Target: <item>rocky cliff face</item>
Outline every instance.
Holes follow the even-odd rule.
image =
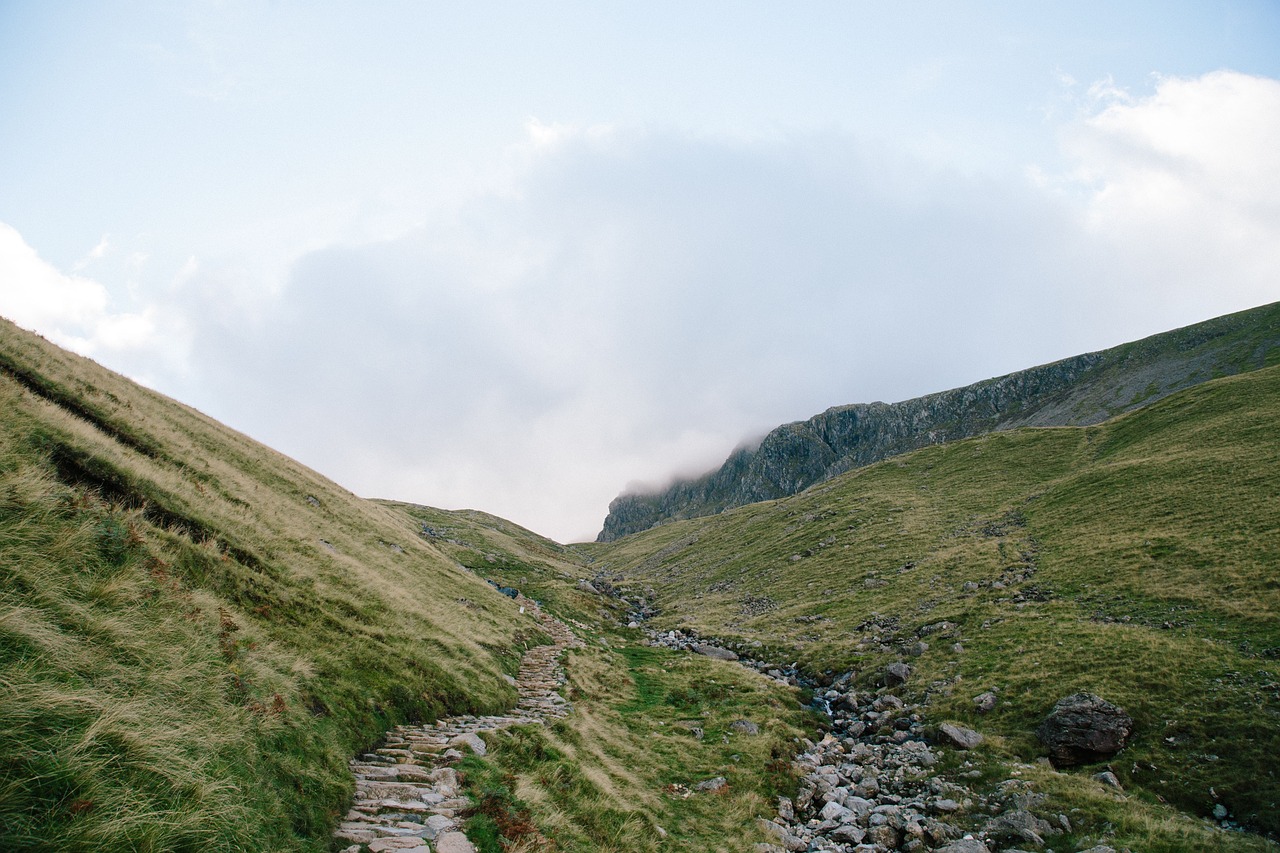
[[[1137,408],[1214,377],[1255,369],[1280,358],[1280,302],[1100,351],[1082,355],[959,388],[893,404],[877,403],[837,406],[809,419],[776,427],[756,448],[738,448],[720,468],[696,479],[679,481],[660,493],[620,495],[612,502],[598,541],[605,542],[670,521],[714,514],[729,508],[790,495],[844,472],[928,445],[1016,427],[1089,425]]]

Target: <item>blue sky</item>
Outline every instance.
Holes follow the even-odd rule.
[[[197,407],[365,494],[492,511],[562,540],[589,538],[621,488],[712,466],[741,440],[835,404],[924,394],[1280,298],[1280,7],[1271,2],[1049,3],[458,3],[9,3],[0,9],[0,313]]]

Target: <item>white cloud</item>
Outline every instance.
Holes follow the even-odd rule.
[[[97,281],[80,275],[63,273],[42,259],[13,227],[0,222],[0,314],[21,326],[38,331],[60,345],[85,355],[122,354],[151,349],[156,339],[156,309],[149,306],[138,312],[112,311],[108,289]],[[89,257],[100,257],[107,244],[105,237]]]
[[[1177,299],[1191,311],[1209,309],[1229,293],[1231,304],[1240,308],[1275,300],[1280,262],[1280,89],[1280,81],[1221,70],[1198,78],[1161,78],[1152,95],[1140,99],[1125,94],[1072,128],[1065,146],[1078,165],[1064,185],[1087,188],[1086,231],[1111,253],[1119,277],[1127,276],[1146,284],[1130,289],[1140,298]]]
[[[107,235],[104,235],[99,242],[88,254],[73,265],[72,272],[79,272],[85,269],[92,263],[103,258],[112,247]]]
[[[0,229],[0,311],[24,311],[25,325],[62,330],[86,349],[118,353],[125,368],[162,353],[179,365],[157,382],[168,391],[311,465],[360,493],[489,510],[563,540],[592,536],[611,498],[627,484],[714,465],[745,436],[840,403],[915,396],[1274,300],[1280,278],[1280,157],[1269,142],[1280,137],[1280,82],[1224,72],[1190,80],[1164,79],[1144,98],[1105,83],[1063,136],[1070,171],[1022,183],[966,175],[836,132],[748,141],[679,132],[534,123],[469,197],[414,212],[423,225],[388,239],[326,245],[298,257],[282,278],[252,266],[189,260],[168,290],[132,313],[113,310],[102,284],[50,268],[11,230]]]

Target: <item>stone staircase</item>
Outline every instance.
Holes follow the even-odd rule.
[[[463,756],[463,747],[481,756],[487,751],[481,733],[564,717],[572,707],[557,691],[566,679],[558,658],[565,649],[582,645],[567,625],[543,612],[532,600],[519,596],[516,601],[538,619],[553,643],[533,648],[524,655],[516,682],[520,699],[513,711],[503,715],[446,717],[430,725],[398,726],[387,734],[382,747],[353,759],[350,766],[357,783],[353,806],[334,834],[336,840],[350,844],[343,853],[383,853],[389,851],[416,853],[474,853],[475,849],[460,830],[460,814],[471,802],[461,794],[458,776],[452,765]]]

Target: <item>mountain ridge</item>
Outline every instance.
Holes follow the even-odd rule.
[[[608,542],[671,521],[712,515],[737,506],[790,495],[849,470],[929,445],[1022,426],[1088,426],[1146,405],[1211,378],[1257,369],[1275,359],[1280,343],[1280,303],[1271,303],[1098,351],[1082,354],[964,386],[894,403],[859,403],[832,407],[808,419],[781,425],[768,433],[757,446],[736,448],[719,468],[695,478],[679,480],[661,491],[620,495],[612,501],[597,542]]]

